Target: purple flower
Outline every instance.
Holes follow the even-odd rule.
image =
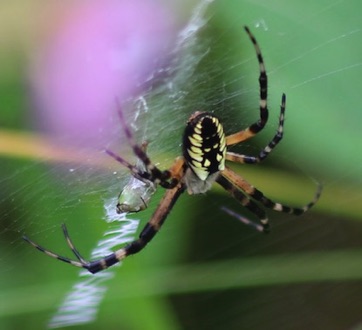
[[[156,1],[148,0],[101,0],[72,2],[57,28],[44,50],[37,58],[31,74],[38,122],[42,128],[59,137],[70,139],[76,144],[80,142],[99,147],[107,140],[107,125],[116,108],[116,99],[122,101],[139,92],[141,82],[147,78],[155,68],[156,63],[166,57],[175,34],[174,21],[170,11]]]

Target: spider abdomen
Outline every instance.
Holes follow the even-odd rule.
[[[189,119],[184,132],[183,141],[183,155],[188,165],[192,171],[200,180],[205,181],[211,175],[217,172],[224,170],[225,166],[226,144],[225,133],[224,135],[223,127],[218,118],[209,113],[203,112],[195,112]]]

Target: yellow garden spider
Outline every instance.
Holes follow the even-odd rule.
[[[302,208],[294,208],[274,202],[225,165],[225,161],[229,161],[244,164],[255,164],[264,160],[283,137],[284,117],[286,101],[286,95],[282,95],[278,129],[270,143],[256,156],[244,155],[227,151],[227,147],[240,143],[254,136],[263,129],[268,120],[267,97],[267,77],[262,54],[255,38],[246,26],[245,30],[254,46],[258,60],[260,73],[259,79],[260,91],[260,118],[249,127],[229,136],[225,136],[222,124],[216,116],[207,112],[196,112],[192,114],[187,123],[183,137],[183,156],[177,158],[169,170],[161,170],[155,165],[151,161],[143,147],[135,142],[132,133],[126,124],[121,111],[119,113],[124,132],[135,154],[144,165],[144,170],[138,166],[131,164],[119,156],[107,150],[109,155],[129,169],[134,177],[142,181],[151,182],[166,189],[166,192],[151,218],[142,231],[138,239],[110,254],[102,259],[88,262],[80,254],[69,237],[66,227],[63,223],[62,228],[68,245],[78,260],[72,260],[54,253],[42,247],[24,235],[24,239],[36,248],[49,256],[87,270],[92,273],[96,273],[117,263],[125,258],[142,250],[152,239],[159,230],[179,197],[186,189],[189,194],[197,194],[204,193],[209,190],[214,182],[220,184],[226,191],[259,219],[260,224],[253,222],[226,208],[222,208],[225,212],[257,230],[265,233],[269,231],[269,222],[264,207],[277,211],[296,215],[300,215],[308,210],[316,203],[320,196],[322,188],[319,186],[313,200]]]

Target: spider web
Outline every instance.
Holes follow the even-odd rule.
[[[202,28],[205,23],[203,16],[207,7],[212,1],[202,1],[194,11],[192,17],[183,30],[179,33],[174,51],[175,57],[173,63],[166,71],[171,76],[163,78],[168,82],[161,82],[160,87],[145,93],[137,97],[133,106],[137,109],[132,127],[136,133],[139,129],[136,123],[146,115],[149,109],[147,99],[153,94],[167,95],[171,102],[176,98],[179,98],[180,88],[191,77],[196,66],[203,57],[202,53],[198,54],[196,53],[187,55],[181,58],[176,55],[193,47],[197,41],[197,32]],[[79,274],[80,280],[73,286],[49,324],[49,328],[56,328],[92,322],[96,317],[99,306],[107,290],[107,286],[103,285],[116,274],[113,268],[106,272],[102,272],[94,275],[85,270],[81,270]],[[138,227],[139,221],[134,219],[134,216],[123,213],[120,220],[115,211],[116,202],[113,198],[105,202],[106,215],[105,217],[107,221],[116,221],[118,223],[105,232],[103,239],[98,242],[97,247],[91,252],[91,260],[97,260],[113,252],[115,248],[122,244],[130,242],[136,238],[135,234]],[[131,177],[129,183],[132,189],[142,193],[142,202],[149,199],[154,191],[148,191],[143,182],[137,180]],[[188,68],[181,74],[177,74],[176,79],[172,76],[181,68]],[[127,201],[131,198],[125,190],[123,190],[124,200]],[[147,140],[145,133],[143,133],[143,140]],[[147,123],[143,128],[143,132],[146,131]],[[117,266],[123,265],[118,263]],[[143,205],[136,205],[139,207]]]
[[[140,130],[137,123],[142,122],[146,123],[142,125],[142,142],[147,140],[147,126],[147,115],[152,99],[157,99],[157,103],[164,104],[171,102],[177,105],[175,101],[182,98],[182,88],[192,77],[196,67],[207,52],[204,47],[200,47],[201,51],[197,49],[196,45],[199,40],[197,34],[207,21],[203,17],[208,6],[212,1],[202,1],[194,10],[190,20],[180,32],[177,38],[171,55],[172,61],[169,67],[161,69],[167,71],[157,84],[153,83],[143,94],[137,97],[132,106],[135,110],[132,128],[135,134]],[[96,318],[99,306],[107,290],[105,283],[115,276],[115,268],[94,275],[85,270],[79,271],[79,280],[73,286],[58,309],[57,313],[52,318],[49,323],[49,328],[56,328],[91,322]],[[105,215],[105,220],[113,223],[104,234],[104,238],[99,241],[96,247],[92,250],[90,260],[96,260],[110,254],[116,248],[135,239],[139,222],[134,215],[121,214],[121,217],[116,214],[115,209],[116,201],[113,197],[104,201]],[[131,177],[130,182],[133,188],[138,185],[143,189],[143,183]],[[151,192],[145,191],[144,195],[151,198]],[[127,193],[124,198],[127,202]],[[166,96],[168,101],[163,100]],[[120,262],[117,266],[123,265]],[[156,71],[154,75],[159,75]]]
[[[242,29],[242,24],[248,24],[261,46],[269,78],[269,97],[270,119],[264,133],[244,145],[242,151],[255,153],[268,142],[277,126],[278,109],[282,91],[287,95],[286,137],[267,163],[250,173],[245,169],[246,176],[250,175],[250,181],[269,195],[284,198],[287,191],[301,190],[294,204],[298,205],[313,195],[313,186],[308,177],[322,181],[325,187],[317,216],[306,214],[302,220],[310,224],[304,227],[299,220],[297,226],[284,233],[285,223],[278,225],[279,215],[272,214],[275,242],[246,230],[232,237],[233,220],[217,221],[218,234],[209,231],[210,241],[197,237],[201,245],[218,244],[219,250],[206,251],[201,260],[208,262],[217,256],[221,258],[226,250],[240,250],[243,258],[252,256],[278,243],[292,251],[319,244],[321,250],[336,246],[344,250],[358,247],[355,237],[348,230],[360,233],[359,223],[351,220],[361,220],[362,150],[360,129],[361,117],[359,92],[362,63],[360,57],[361,22],[355,15],[361,8],[357,1],[340,1],[303,4],[261,1],[230,2],[230,7],[216,1],[200,1],[192,13],[192,17],[175,41],[169,62],[148,81],[142,93],[123,106],[138,141],[149,140],[149,154],[165,169],[180,152],[179,143],[185,121],[193,110],[210,110],[222,118],[228,134],[256,120],[258,103],[257,64],[252,46]],[[26,283],[19,274],[30,268],[32,272],[27,276],[32,284],[42,283],[42,273],[47,273],[55,279],[59,279],[67,265],[51,266],[57,263],[24,245],[19,237],[25,233],[41,245],[63,255],[69,255],[60,227],[61,222],[66,222],[72,239],[88,259],[87,251],[91,251],[91,258],[96,258],[135,238],[140,229],[138,224],[146,222],[159,201],[159,194],[151,199],[149,210],[135,215],[125,217],[115,214],[116,197],[130,178],[124,169],[115,164],[99,161],[108,158],[104,153],[82,148],[70,164],[52,160],[31,163],[26,159],[3,159],[1,169],[7,175],[1,179],[2,190],[0,197],[3,212],[1,232],[4,242],[0,257],[2,264],[3,301],[7,301],[5,284],[16,278],[19,289]],[[75,285],[64,285],[66,296],[50,322],[51,328],[90,322],[95,319],[109,287],[113,287],[111,280],[119,270],[115,267],[94,276],[82,271],[73,274]],[[237,314],[242,314],[248,326],[262,323],[250,309],[259,309],[263,301],[272,301],[277,296],[282,300],[293,299],[284,292],[265,290],[257,302],[250,299],[250,307],[235,305],[222,315],[209,315],[210,319],[222,322],[226,328]],[[123,137],[115,111],[109,121],[109,137],[100,143],[133,162],[133,155],[123,144]],[[219,217],[211,214],[204,219],[205,204],[201,213],[198,200],[185,203],[191,210],[188,215],[189,223],[199,221],[198,233]],[[201,196],[211,205],[217,202],[214,211],[226,201],[217,192],[213,197]],[[284,173],[284,169],[303,179],[294,186],[284,188],[291,177]],[[18,301],[3,306],[3,315],[12,315],[19,305]],[[351,288],[346,291],[358,307],[358,286],[354,295]],[[33,270],[32,261],[45,258],[42,268]],[[40,306],[27,307],[31,313],[41,310]],[[270,184],[265,183],[271,176],[280,178]],[[309,316],[315,313],[299,302]],[[3,134],[0,139],[1,150],[8,150],[1,143],[7,136]],[[342,291],[337,297],[342,302],[347,300]],[[203,277],[206,283],[213,275],[212,271]],[[295,320],[284,316],[285,323],[292,324]],[[219,280],[215,288],[222,288],[223,280]],[[298,292],[294,296],[307,297],[304,292]],[[232,209],[239,212],[237,204],[230,204]],[[254,265],[254,269],[262,269],[259,263]],[[164,231],[164,239],[172,243]],[[330,216],[323,221],[323,212]],[[361,280],[356,270],[355,279]],[[224,242],[222,236],[226,236],[230,239]]]

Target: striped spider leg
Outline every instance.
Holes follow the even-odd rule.
[[[147,183],[151,181],[156,185],[158,184],[164,188],[169,189],[175,187],[178,183],[180,178],[177,172],[173,172],[173,166],[168,170],[160,170],[157,166],[152,163],[151,159],[147,155],[145,146],[137,144],[130,129],[126,123],[123,113],[121,109],[120,105],[118,105],[118,113],[121,125],[128,141],[136,157],[143,163],[144,167],[137,166],[131,164],[122,157],[116,154],[112,151],[107,149],[106,153],[120,163],[129,169],[133,176],[138,179]]]
[[[244,217],[225,207],[221,208],[228,214],[238,219],[245,224],[250,226],[261,232],[268,233],[270,230],[269,221],[266,213],[255,201],[259,202],[265,207],[277,211],[297,215],[301,215],[310,209],[318,200],[322,191],[322,186],[318,185],[315,195],[312,201],[300,208],[295,208],[275,202],[264,195],[261,191],[254,187],[244,179],[231,170],[227,166],[216,181],[246,208],[251,212],[256,215],[260,222],[260,225]],[[279,125],[276,133],[273,138],[265,148],[256,156],[244,155],[231,152],[226,152],[226,160],[244,164],[255,164],[261,162],[267,157],[283,138],[284,128],[284,119],[286,104],[286,96],[283,94],[280,108]],[[244,135],[239,136],[243,139],[239,142],[245,141]],[[233,140],[233,144],[239,143]],[[228,136],[225,140],[228,141]],[[247,139],[252,136],[248,136]]]
[[[23,236],[23,239],[40,251],[53,258],[70,264],[77,267],[83,268],[94,274],[111,266],[121,261],[128,256],[136,253],[143,249],[159,230],[176,201],[184,190],[184,185],[180,182],[173,188],[167,190],[164,196],[149,222],[146,225],[140,234],[138,239],[121,248],[107,256],[98,260],[88,262],[84,259],[75,247],[69,235],[65,224],[62,225],[63,233],[69,247],[78,260],[72,260],[66,257],[57,254],[41,246],[30,239],[26,236]],[[183,166],[179,169],[182,170]]]
[[[260,221],[259,225],[225,207],[221,208],[230,215],[237,218],[242,222],[253,227],[257,230],[265,233],[269,232],[269,221],[265,212],[255,201],[259,202],[265,207],[281,212],[297,215],[302,214],[310,209],[318,200],[322,191],[322,186],[319,184],[313,200],[306,205],[300,208],[295,208],[274,202],[268,198],[259,190],[254,187],[227,167],[216,180],[216,181],[246,208],[257,216]],[[262,54],[259,46],[254,36],[246,26],[245,29],[254,46],[259,64],[260,103],[260,119],[249,127],[239,132],[233,134],[226,137],[227,146],[238,144],[245,141],[259,133],[266,123],[268,119],[267,96],[267,76]],[[256,156],[246,155],[229,152],[226,153],[226,160],[233,162],[244,164],[255,164],[263,161],[278,144],[282,140],[284,132],[284,121],[286,105],[286,96],[283,92],[281,102],[279,120],[279,125],[276,134],[266,147]]]
[[[307,204],[301,207],[292,207],[273,201],[267,197],[259,190],[253,186],[243,178],[227,167],[226,167],[216,181],[233,197],[237,200],[260,220],[260,224],[256,223],[225,207],[221,209],[230,215],[236,218],[245,224],[250,226],[261,232],[268,233],[270,230],[269,220],[263,208],[258,203],[267,208],[269,208],[275,211],[296,215],[300,215],[308,211],[319,199],[322,191],[322,186],[319,184],[316,192],[312,200]]]
[[[253,44],[256,53],[259,66],[259,87],[260,93],[259,104],[259,108],[260,118],[254,123],[246,129],[233,134],[226,137],[226,141],[228,146],[236,144],[246,140],[254,136],[258,133],[264,128],[267,123],[269,115],[267,104],[268,88],[268,80],[267,76],[264,62],[262,54],[259,46],[254,36],[246,25],[244,28],[249,37]]]

